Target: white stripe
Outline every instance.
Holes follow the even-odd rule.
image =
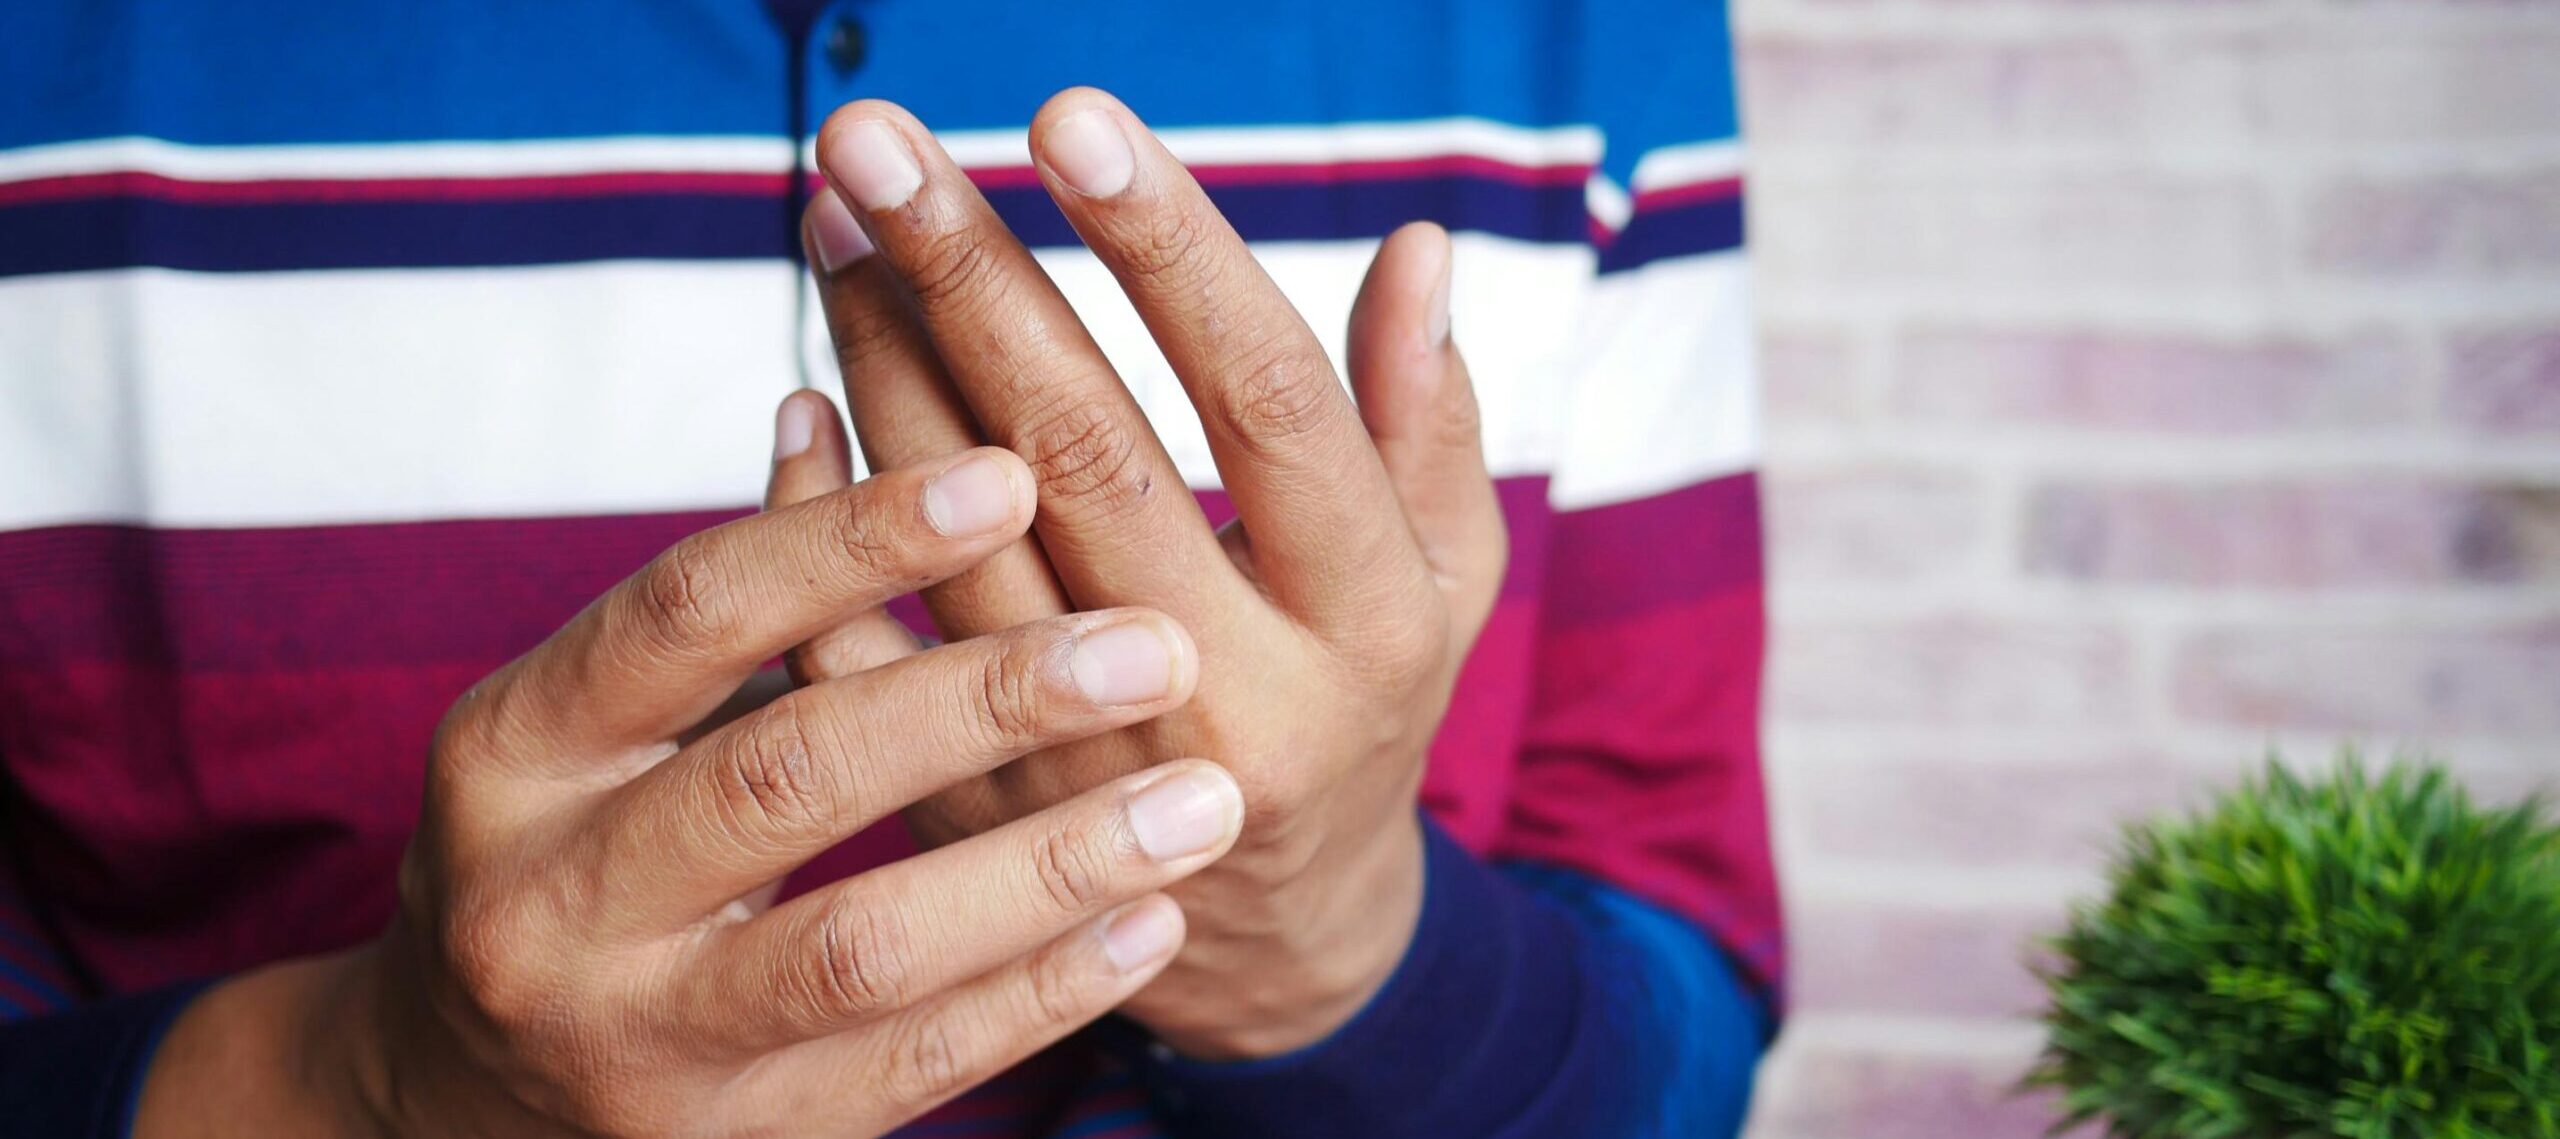
[[[773,402],[794,385],[792,271],[781,264],[627,262],[527,269],[361,271],[217,276],[141,270],[0,280],[0,529],[82,521],[194,526],[279,525],[675,510],[752,504],[762,490]],[[1458,237],[1452,321],[1479,385],[1489,460],[1501,476],[1561,471],[1553,496],[1564,507],[1633,498],[1748,464],[1757,447],[1740,255],[1669,261],[1592,283],[1590,250],[1466,234]],[[1080,248],[1039,255],[1114,360],[1193,486],[1219,485],[1202,431],[1176,378],[1101,264]],[[1341,365],[1346,317],[1375,244],[1347,241],[1264,245],[1256,251]],[[831,358],[811,345],[812,374],[832,378]]]
[[[83,521],[220,526],[662,510],[752,503],[764,474],[773,403],[796,382],[790,357],[793,275],[785,264],[588,265],[512,271],[299,273],[262,276],[180,274],[154,270],[23,278],[0,286],[0,527]]]
[[[233,146],[199,146],[141,137],[102,139],[0,151],[0,183],[68,175],[142,171],[195,181],[255,181],[275,179],[359,179],[429,177],[514,177],[639,171],[777,174],[787,172],[792,155],[788,141],[778,137],[654,137],[630,136],[508,141],[443,141],[394,143]]]
[[[1744,148],[1738,140],[1723,140],[1661,147],[1648,152],[1639,160],[1631,176],[1634,192],[1640,194],[1657,190],[1739,177],[1744,173]]]
[[[1173,128],[1156,132],[1178,159],[1193,165],[1294,164],[1412,159],[1459,155],[1490,159],[1518,166],[1586,165],[1598,161],[1602,135],[1592,126],[1528,128],[1474,118],[1304,126]],[[1026,132],[1019,130],[948,132],[938,136],[957,162],[968,168],[1020,166],[1030,163]]]
[[[0,151],[0,183],[69,175],[140,171],[197,181],[441,177],[505,177],[648,171],[776,174],[789,169],[791,145],[779,136],[629,136],[532,140],[233,146],[199,146],[141,137],[101,139]],[[1178,157],[1193,164],[1306,163],[1473,156],[1524,166],[1588,165],[1600,155],[1600,132],[1589,126],[1525,128],[1479,119],[1453,119],[1299,127],[1181,128],[1158,132]],[[972,168],[1020,167],[1030,163],[1025,130],[944,132],[940,140],[962,166]]]
[[[1759,456],[1761,436],[1746,256],[1736,251],[1661,261],[1599,279],[1590,290],[1570,383],[1571,421],[1555,463],[1549,501],[1560,510],[1634,500],[1751,467]]]

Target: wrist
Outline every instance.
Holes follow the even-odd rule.
[[[353,1019],[365,1014],[350,985],[359,966],[357,954],[287,962],[231,978],[204,991],[174,1021],[153,1058],[138,1099],[133,1128],[136,1139],[217,1139],[224,1136],[369,1137],[381,1134],[362,1104],[361,1066],[375,1055],[375,1035],[359,1030]]]
[[[1284,1055],[1320,1043],[1360,1013],[1392,978],[1412,941],[1422,908],[1425,864],[1419,820],[1411,810],[1400,812],[1357,848],[1336,846],[1332,862],[1283,882],[1219,894],[1250,896],[1253,906],[1200,904],[1184,956],[1128,1010],[1162,1042],[1194,1059],[1233,1061]]]

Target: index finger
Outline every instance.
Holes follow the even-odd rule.
[[[1254,542],[1256,568],[1277,598],[1302,617],[1379,613],[1381,595],[1349,585],[1359,581],[1424,597],[1429,582],[1393,488],[1354,406],[1312,330],[1184,166],[1118,101],[1098,90],[1080,87],[1051,98],[1032,123],[1034,160],[1052,197],[1133,303],[1199,411],[1222,481]]]
[[[503,722],[533,726],[562,756],[588,756],[600,748],[628,748],[667,739],[701,719],[763,662],[849,615],[960,572],[1024,533],[1033,510],[1029,473],[1017,457],[996,448],[979,448],[932,468],[889,472],[794,506],[738,520],[685,538],[594,602],[504,675],[489,713]],[[535,766],[570,763],[536,758],[520,761]]]

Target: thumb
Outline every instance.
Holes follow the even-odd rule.
[[[1451,337],[1449,309],[1453,247],[1448,234],[1438,225],[1420,221],[1398,229],[1383,242],[1363,282],[1350,316],[1347,359],[1351,385],[1363,420],[1392,482],[1417,540],[1465,638],[1470,641],[1492,606],[1507,560],[1507,537],[1500,507],[1484,457],[1478,405],[1467,368]]]

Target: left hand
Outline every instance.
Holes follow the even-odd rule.
[[[1380,246],[1350,320],[1351,399],[1306,324],[1183,166],[1116,99],[1084,88],[1052,98],[1030,127],[1039,177],[1077,231],[1119,281],[1197,407],[1238,521],[1214,533],[1136,403],[1060,292],[925,128],[899,107],[872,100],[843,107],[824,126],[817,153],[831,187],[803,222],[859,433],[872,466],[886,470],[989,442],[1021,454],[1038,477],[1036,533],[924,596],[941,630],[956,641],[1073,610],[1139,603],[1165,611],[1193,632],[1201,654],[1197,697],[1167,717],[1029,757],[928,800],[907,817],[929,845],[980,832],[1171,756],[1217,756],[1245,790],[1247,821],[1236,851],[1177,890],[1192,930],[1180,958],[1124,1010],[1183,1052],[1220,1059],[1269,1055],[1315,1043],[1356,1013],[1398,965],[1419,913],[1422,867],[1416,800],[1427,754],[1465,656],[1489,614],[1507,559],[1503,520],[1483,458],[1470,379],[1448,335],[1449,238],[1434,225],[1407,225]],[[832,424],[816,445],[776,469],[772,500],[781,505],[844,485],[849,455]],[[867,616],[802,648],[793,665],[805,681],[860,667],[879,650],[881,621]]]

